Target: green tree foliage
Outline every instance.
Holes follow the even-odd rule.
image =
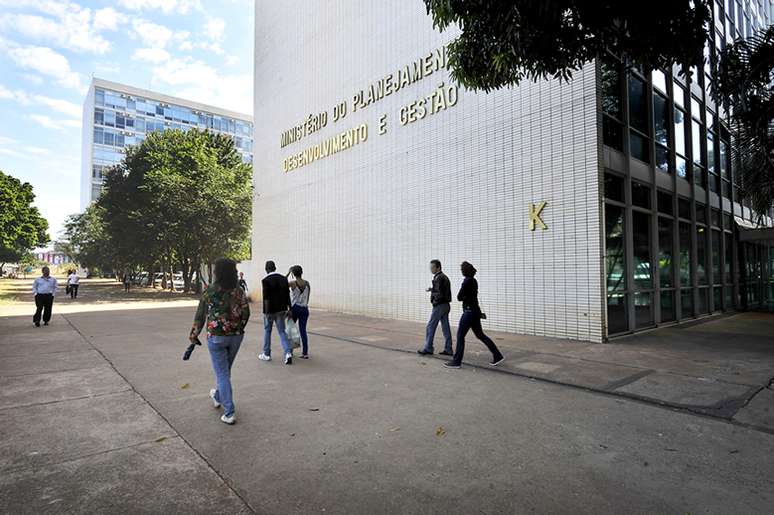
[[[183,271],[186,290],[190,289],[193,273],[220,255],[244,260],[251,220],[251,166],[244,163],[230,138],[205,131],[194,130],[186,131],[172,130],[151,133],[140,145],[129,149],[124,161],[106,173],[104,190],[96,205],[103,223],[106,236],[114,250],[113,260],[118,269],[153,269],[156,264],[169,271]]]
[[[50,241],[47,233],[48,223],[40,214],[37,208],[32,205],[35,197],[32,186],[0,171],[0,272],[5,262],[15,262],[23,260],[35,247],[46,245]]]
[[[654,0],[647,2],[610,0],[424,0],[437,28],[443,30],[453,25],[458,26],[462,33],[449,45],[449,57],[452,74],[456,81],[467,88],[487,91],[518,83],[525,79],[534,80],[553,77],[568,80],[572,73],[607,49],[650,68],[669,68],[674,62],[700,66],[711,12],[707,0]]]
[[[747,39],[739,40],[723,49],[719,57],[713,93],[717,103],[725,103],[731,114],[732,146],[731,156],[741,181],[740,191],[742,198],[748,200],[755,211],[764,215],[774,204],[774,90],[774,26]]]
[[[91,269],[112,270],[116,262],[117,256],[109,234],[105,231],[103,216],[105,211],[92,203],[83,213],[72,215],[66,220],[64,228],[64,240],[57,242],[55,247],[65,253],[73,261],[84,267]]]

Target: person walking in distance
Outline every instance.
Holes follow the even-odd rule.
[[[430,262],[430,270],[433,275],[432,286],[426,290],[430,293],[430,299],[432,306],[432,312],[426,328],[426,336],[424,348],[416,352],[421,355],[431,355],[434,351],[434,338],[439,321],[441,324],[445,341],[444,350],[440,353],[441,355],[452,356],[452,338],[449,320],[450,304],[452,299],[451,292],[451,284],[449,279],[442,271],[442,266],[439,260],[435,259]]]
[[[210,396],[215,408],[223,407],[222,422],[230,425],[236,422],[235,410],[231,380],[231,370],[244,336],[244,331],[250,316],[250,309],[246,294],[238,285],[236,262],[230,259],[220,258],[215,263],[214,271],[215,279],[210,287],[204,291],[200,300],[189,337],[191,343],[196,343],[203,328],[207,327],[207,343],[216,380],[216,388],[210,390]]]
[[[41,312],[44,326],[48,326],[51,318],[53,302],[57,289],[57,280],[50,276],[50,268],[45,265],[42,269],[42,275],[34,280],[32,289],[33,291],[36,308],[33,318],[34,327],[40,327],[41,317]]]
[[[123,276],[122,280],[124,287],[124,291],[128,293],[130,290],[131,282],[131,278],[128,272],[125,272]]]
[[[76,269],[71,269],[67,279],[67,284],[69,287],[70,299],[76,299],[78,295],[79,282],[80,278],[77,273]]]
[[[263,351],[257,358],[262,361],[271,361],[271,340],[272,326],[276,325],[284,352],[284,362],[287,366],[292,364],[292,350],[286,334],[285,321],[291,314],[291,305],[288,281],[286,277],[276,271],[276,264],[272,261],[267,261],[265,267],[267,275],[262,280],[264,327],[264,344]]]
[[[244,278],[244,274],[243,272],[239,272],[239,279],[238,284],[241,289],[245,292],[247,292],[248,288],[246,281]]]
[[[303,270],[299,264],[291,267],[287,277],[293,276],[289,283],[291,295],[291,313],[293,321],[298,323],[302,344],[302,353],[300,358],[305,359],[309,359],[308,348],[308,343],[307,324],[309,316],[309,311],[308,307],[310,294],[310,286],[309,282],[302,278]]]
[[[465,261],[461,265],[461,271],[464,279],[457,297],[458,301],[462,302],[463,312],[459,323],[457,335],[457,345],[452,360],[443,364],[448,368],[460,368],[463,360],[465,345],[465,336],[471,328],[476,337],[483,342],[492,354],[491,366],[497,366],[505,359],[495,344],[483,331],[480,320],[486,316],[482,314],[478,300],[478,284],[475,277],[477,271],[473,265]]]

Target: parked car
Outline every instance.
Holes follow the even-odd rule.
[[[173,285],[175,290],[183,290],[184,288],[184,280],[182,272],[178,272],[173,274]]]
[[[135,284],[139,285],[140,286],[147,286],[148,282],[149,274],[148,272],[141,272],[141,273],[135,276],[135,281],[134,279]]]

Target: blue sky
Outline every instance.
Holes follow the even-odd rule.
[[[78,212],[80,191],[82,106],[90,79],[94,76],[247,113],[252,113],[252,91],[254,8],[252,0],[57,0],[0,0],[0,170],[34,185],[36,203],[51,226],[51,237],[55,238],[66,216]]]

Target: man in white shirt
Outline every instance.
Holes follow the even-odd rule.
[[[76,299],[78,294],[79,280],[80,279],[75,269],[74,268],[68,276],[67,283],[68,287],[69,285],[70,295],[71,299]]]
[[[40,327],[41,315],[41,311],[44,325],[48,325],[51,318],[52,307],[55,294],[57,290],[57,280],[50,276],[50,269],[45,265],[42,269],[42,276],[36,279],[33,283],[33,293],[35,297],[36,311],[33,317],[33,322],[36,327]]]

